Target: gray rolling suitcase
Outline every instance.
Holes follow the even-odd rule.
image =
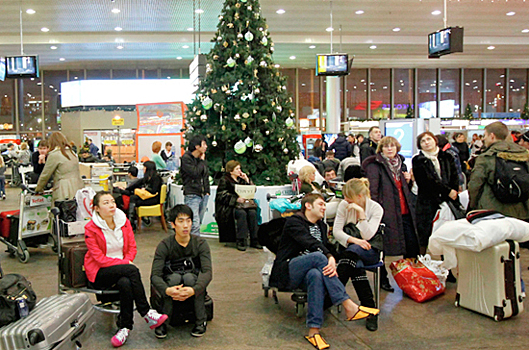
[[[460,306],[493,318],[497,321],[517,315],[523,311],[523,300],[521,286],[519,242],[508,240],[480,252],[475,252],[463,250],[457,250],[457,254],[459,273],[457,283],[456,306]]]
[[[27,317],[0,328],[0,350],[46,350],[50,349],[59,350],[79,349],[94,331],[95,325],[94,309],[87,294],[78,293],[57,295],[42,299],[30,313]]]

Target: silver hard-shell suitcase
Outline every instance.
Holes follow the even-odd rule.
[[[521,287],[520,266],[520,256],[518,242],[508,240],[480,252],[475,252],[464,250],[457,250],[457,254],[459,273],[457,283],[456,306],[460,306],[493,318],[497,321],[517,315],[523,311],[523,299]]]
[[[56,295],[42,299],[30,313],[27,317],[0,328],[0,350],[46,350],[50,349],[59,350],[79,349],[94,331],[95,325],[94,309],[88,295],[81,293]]]

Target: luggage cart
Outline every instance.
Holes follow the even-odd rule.
[[[12,256],[17,256],[20,262],[25,263],[29,262],[30,254],[27,247],[32,247],[39,248],[43,246],[50,246],[54,252],[57,250],[57,243],[51,231],[52,225],[49,213],[52,203],[52,191],[46,191],[42,194],[37,194],[31,189],[22,184],[20,198],[20,210],[19,215],[14,215],[8,216],[11,221],[11,231],[8,237],[0,237],[0,242],[6,244],[8,252]]]

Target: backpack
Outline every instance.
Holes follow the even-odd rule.
[[[283,228],[286,222],[286,218],[283,217],[272,220],[266,223],[260,224],[258,232],[258,237],[259,243],[263,246],[267,247],[272,253],[277,254],[278,249],[281,238],[283,232]]]
[[[518,162],[511,160],[507,160],[496,156],[496,165],[494,177],[494,182],[491,187],[496,198],[501,202],[506,204],[524,202],[529,199],[529,174],[527,162]]]
[[[37,297],[31,286],[31,284],[24,276],[17,274],[6,274],[0,281],[0,326],[4,326],[21,318],[20,315],[17,299],[24,299],[30,312],[35,307],[37,298]]]

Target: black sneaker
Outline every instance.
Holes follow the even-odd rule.
[[[237,249],[240,251],[246,251],[246,249],[247,249],[245,240],[238,240],[236,244]]]
[[[250,247],[257,249],[263,249],[263,246],[259,244],[260,243],[256,241],[252,241],[250,245]]]
[[[378,315],[370,315],[366,320],[366,329],[370,331],[376,331],[378,328]]]
[[[196,325],[195,326],[191,332],[191,335],[195,337],[201,337],[205,334],[206,330],[207,324],[205,321],[204,323]]]
[[[155,334],[156,338],[161,339],[163,339],[167,337],[167,328],[166,324],[163,324],[156,328],[155,329]]]

